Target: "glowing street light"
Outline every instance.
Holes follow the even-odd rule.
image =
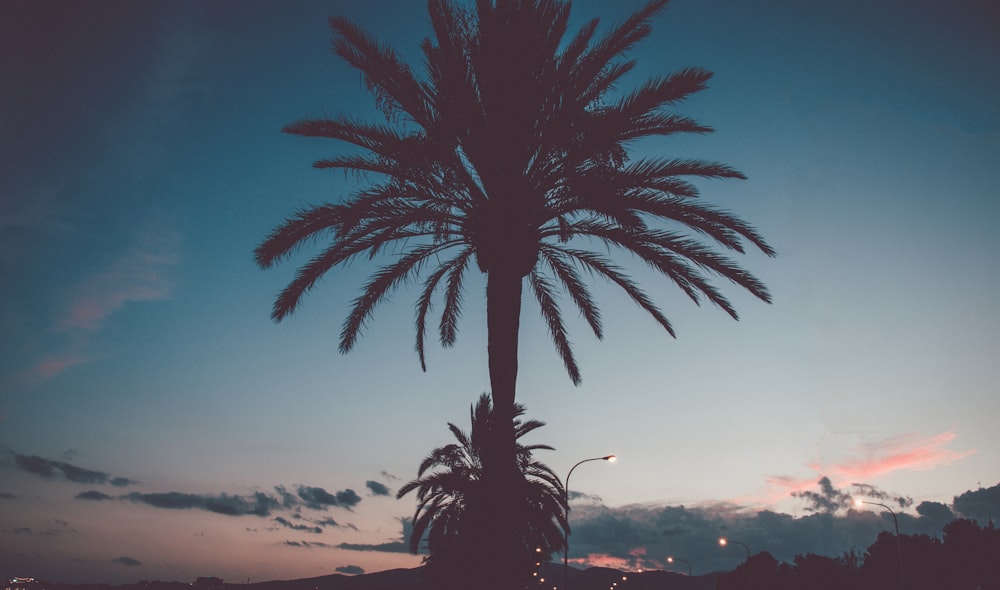
[[[673,556],[667,556],[667,564],[672,564],[676,561],[686,564],[688,571],[688,575],[691,576],[692,574],[692,567],[690,563],[686,560],[672,557]]]
[[[748,562],[752,554],[751,553],[749,547],[744,543],[739,541],[728,539],[724,537],[720,537],[718,542],[721,547],[726,547],[730,543],[741,545],[746,551],[747,557]]]
[[[866,504],[880,506],[890,513],[894,522],[895,536],[896,543],[900,585],[901,590],[905,589],[901,545],[898,522],[895,512],[888,506],[882,503],[867,501],[857,498],[853,501],[856,507],[861,508]]]
[[[586,462],[602,460],[613,464],[617,459],[616,455],[611,454],[606,456],[590,458],[579,461],[571,467],[564,482],[564,519],[566,523],[566,529],[564,535],[564,590],[568,590],[568,559],[569,537],[569,494],[569,480],[572,473],[578,466]]]
[[[732,543],[740,545],[746,550],[747,558],[747,587],[752,589],[752,582],[751,573],[749,567],[749,562],[751,557],[751,553],[749,547],[745,543],[724,537],[720,537],[718,541],[720,547],[726,547],[728,544]]]

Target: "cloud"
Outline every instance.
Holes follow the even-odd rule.
[[[109,484],[121,487],[135,484],[137,482],[121,477],[113,477],[106,472],[82,468],[64,461],[54,460],[32,455],[23,455],[5,447],[0,453],[4,458],[4,462],[30,474],[36,475],[44,479],[63,479],[74,483],[93,484]]]
[[[390,492],[389,488],[385,485],[381,483],[374,481],[370,480],[366,482],[366,486],[373,496],[389,496]]]
[[[99,330],[110,316],[128,303],[166,300],[172,291],[172,284],[167,275],[168,270],[177,263],[176,248],[178,236],[162,231],[144,235],[142,240],[103,271],[91,276],[72,288],[69,304],[57,326],[61,330],[80,330],[91,332]]]
[[[906,470],[927,470],[950,465],[977,452],[975,449],[956,451],[946,447],[957,438],[954,432],[945,432],[931,437],[923,437],[913,434],[898,435],[879,441],[860,444],[854,449],[852,458],[838,463],[815,463],[808,466],[817,474],[826,476],[833,485],[841,486],[861,480],[869,480],[895,471]],[[771,505],[788,497],[808,497],[816,481],[816,476],[800,477],[778,475],[765,478],[770,489],[767,498],[747,501]],[[909,506],[913,500],[905,497],[876,496],[859,489],[859,494],[891,500],[903,506]],[[851,484],[860,488],[867,484]]]
[[[980,488],[974,491],[968,491],[953,498],[953,505],[955,511],[968,518],[976,520],[984,521],[994,517],[1000,516],[1000,482],[991,488]]]
[[[378,544],[339,543],[336,548],[355,551],[383,552],[390,553],[409,553],[409,546],[407,542],[401,541],[391,541]]]
[[[163,229],[163,220],[155,219],[137,232],[138,237],[134,243],[99,271],[59,290],[66,298],[51,321],[52,341],[45,345],[46,350],[37,355],[37,360],[26,362],[24,369],[4,379],[0,387],[4,388],[46,381],[74,367],[93,362],[107,355],[96,350],[95,339],[110,317],[132,303],[159,301],[169,298],[173,288],[172,271],[179,260],[180,235],[169,229]]]
[[[838,510],[849,508],[853,502],[853,498],[851,494],[834,488],[829,478],[824,476],[818,482],[820,489],[818,492],[807,490],[791,493],[793,497],[806,499],[809,504],[805,509],[809,512],[833,513]]]
[[[831,465],[828,469],[837,479],[850,480],[868,479],[891,472],[900,470],[915,471],[925,470],[950,465],[977,452],[976,450],[957,451],[946,448],[957,436],[952,432],[945,432],[927,438],[912,434],[906,434],[862,445],[861,455],[843,463]]]
[[[942,527],[949,522],[955,519],[955,514],[949,507],[944,504],[937,502],[925,501],[916,506],[916,511],[923,519],[937,523],[937,526]]]
[[[4,492],[0,493],[0,499],[13,499],[17,497],[13,494],[7,492]]]
[[[295,524],[282,517],[275,517],[273,520],[284,526],[293,530],[309,532],[317,534],[321,534],[323,531],[322,527],[303,524]]]
[[[695,565],[695,574],[731,569],[746,557],[741,547],[719,548],[717,540],[722,535],[746,544],[753,553],[767,551],[780,561],[791,561],[795,555],[809,553],[837,557],[850,550],[865,549],[882,532],[892,527],[891,515],[880,509],[854,509],[845,500],[853,496],[854,490],[836,488],[828,478],[821,478],[802,498],[813,502],[814,510],[802,517],[765,510],[752,510],[728,503],[679,506],[636,505],[614,508],[584,505],[573,510],[570,560],[579,565],[616,567],[622,569],[672,569],[666,562],[666,556],[684,559]],[[934,502],[920,502],[914,514],[901,509],[896,512],[900,528],[908,534],[940,535],[943,526],[965,507],[985,520],[988,514],[1000,514],[1000,488],[1000,484],[991,488],[971,491],[956,497],[953,508]],[[871,494],[885,495],[889,500],[898,497],[862,483],[858,488]]]
[[[331,494],[321,487],[299,486],[296,491],[299,497],[309,509],[324,510],[329,506],[340,507],[350,510],[360,502],[361,498],[351,489],[347,489],[340,491],[335,494]]]
[[[127,556],[122,556],[111,561],[114,563],[119,564],[127,566],[138,566],[142,565],[141,561]]]
[[[362,567],[355,565],[349,565],[345,566],[339,566],[334,570],[340,573],[351,575],[361,575],[365,573],[365,571]]]
[[[234,516],[251,515],[264,517],[271,515],[271,510],[279,506],[278,500],[271,496],[260,492],[255,493],[250,497],[246,497],[222,493],[218,495],[203,495],[178,492],[154,493],[139,493],[135,492],[122,497],[136,503],[142,503],[159,508],[170,509],[198,509],[219,514]]]
[[[331,548],[330,544],[319,542],[295,541],[284,541],[283,545],[294,547],[307,548],[319,547],[320,548]]]
[[[114,499],[110,496],[102,493],[98,491],[92,491],[81,492],[75,496],[75,499],[84,500],[101,501]]]
[[[399,519],[402,526],[401,536],[397,540],[389,541],[384,543],[374,544],[364,544],[342,543],[337,545],[337,548],[355,551],[398,553],[409,553],[409,538],[413,529],[412,520],[403,518],[405,519]]]

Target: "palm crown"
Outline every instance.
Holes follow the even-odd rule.
[[[723,164],[685,159],[630,158],[626,147],[644,137],[708,132],[712,129],[667,109],[705,87],[711,73],[693,68],[649,80],[630,92],[613,96],[614,88],[635,65],[623,56],[650,32],[648,21],[667,1],[655,0],[598,39],[598,20],[590,21],[565,43],[570,4],[554,0],[477,1],[474,10],[446,0],[428,2],[435,37],[422,42],[427,74],[419,79],[393,50],[379,43],[344,18],[331,18],[334,52],[361,72],[390,124],[369,124],[345,117],[302,120],[284,128],[287,133],[336,139],[361,148],[357,153],[317,161],[314,166],[367,173],[372,181],[342,201],[304,209],[279,226],[254,252],[259,266],[269,267],[316,237],[326,239],[324,249],[302,266],[274,303],[272,317],[278,321],[294,311],[302,298],[328,271],[357,257],[396,251],[395,261],[377,270],[354,301],[340,333],[340,351],[350,351],[379,303],[405,282],[417,279],[421,284],[416,303],[416,350],[423,367],[428,318],[437,293],[444,299],[437,331],[443,346],[455,343],[463,304],[463,281],[473,264],[492,279],[505,279],[517,299],[525,277],[572,382],[580,383],[580,373],[571,348],[559,301],[566,295],[599,339],[602,335],[601,315],[584,278],[596,274],[618,286],[673,336],[673,326],[651,298],[607,254],[615,250],[631,253],[672,282],[696,303],[706,299],[737,319],[736,309],[710,280],[712,275],[726,278],[764,301],[771,301],[766,287],[719,250],[742,253],[747,241],[768,255],[775,254],[755,229],[736,216],[705,203],[689,178],[744,178],[741,173]]]

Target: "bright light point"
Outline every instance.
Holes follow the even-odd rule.
[[[617,461],[617,456],[615,455],[610,455],[606,457],[605,456],[605,460],[611,463],[613,463]]]
[[[533,576],[537,577],[538,576],[538,572],[534,572],[533,575]]]
[[[667,560],[668,563],[673,563],[674,561],[673,557],[669,557],[668,555]]]
[[[854,499],[854,505],[857,507],[862,507],[862,506],[864,503],[864,501],[859,498],[855,498],[857,499]]]
[[[726,538],[722,537],[723,538],[720,538],[718,542],[720,546],[726,546],[728,542]]]
[[[540,553],[542,551],[540,547],[537,547],[536,549],[536,553]]]

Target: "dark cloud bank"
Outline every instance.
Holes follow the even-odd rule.
[[[36,475],[45,479],[61,479],[75,483],[98,485],[108,484],[117,487],[125,487],[139,483],[123,477],[116,477],[102,471],[93,470],[79,467],[64,461],[53,460],[31,455],[22,455],[5,446],[0,452],[3,462],[25,472]]]
[[[258,492],[248,495],[222,494],[196,494],[176,491],[149,493],[136,492],[115,496],[96,490],[83,491],[74,497],[79,500],[94,501],[124,500],[163,509],[192,509],[232,516],[250,516],[269,517],[274,511],[304,508],[323,512],[331,507],[352,510],[360,503],[362,498],[351,488],[331,493],[322,487],[299,485],[292,492],[283,486],[275,487],[273,493]],[[57,479],[82,484],[124,487],[140,483],[127,478],[114,476],[102,471],[83,468],[64,461],[48,459],[37,456],[20,454],[6,446],[0,449],[0,463],[32,475],[51,480]],[[321,532],[321,526],[340,526],[332,519],[317,521],[314,526],[295,524],[281,517],[274,519],[284,526],[300,531]],[[387,487],[375,481],[367,481],[366,486],[373,495],[390,495]],[[12,494],[2,494],[6,498],[13,498]]]
[[[834,488],[826,477],[817,482],[820,490],[794,494],[806,503],[807,515],[798,517],[766,510],[753,512],[731,504],[693,506],[630,506],[618,508],[599,506],[573,507],[570,558],[604,555],[636,568],[670,569],[665,559],[670,556],[691,561],[697,574],[732,569],[745,559],[745,551],[739,546],[720,547],[717,540],[722,536],[743,542],[754,553],[767,551],[780,561],[791,561],[795,555],[810,553],[835,557],[852,550],[862,553],[872,544],[880,532],[893,529],[892,516],[881,507],[868,505],[858,509],[853,503],[854,498],[876,501],[889,507],[897,514],[901,535],[924,534],[940,538],[943,525],[957,518],[969,518],[986,527],[991,515],[1000,514],[1000,484],[955,496],[951,506],[936,502],[921,502],[915,506],[916,515],[901,511],[914,503],[913,498],[885,492],[864,484],[853,485],[850,492]]]

